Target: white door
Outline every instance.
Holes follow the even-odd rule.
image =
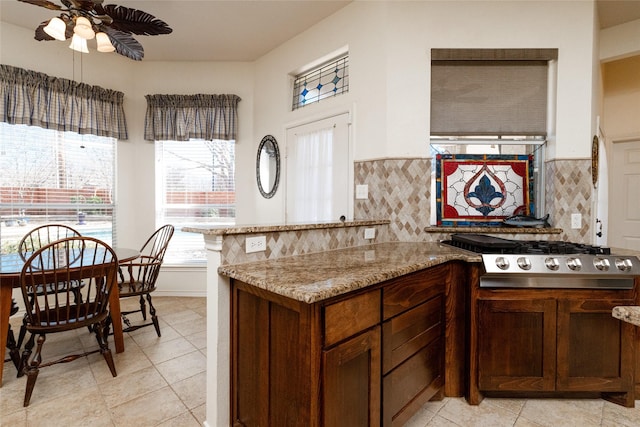
[[[640,139],[634,141],[613,143],[613,156],[611,164],[609,181],[610,185],[609,226],[609,238],[608,245],[612,247],[626,248],[640,251]]]
[[[286,219],[288,223],[336,221],[342,216],[352,220],[352,209],[350,201],[353,183],[349,143],[348,113],[340,115],[288,129],[286,141]]]

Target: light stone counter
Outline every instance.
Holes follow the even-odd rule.
[[[263,261],[219,266],[218,273],[280,295],[307,303],[313,303],[423,269],[454,260],[460,260],[470,262],[482,262],[479,255],[438,243],[426,242],[389,242],[287,257]]]
[[[621,320],[635,325],[640,326],[640,306],[615,306],[612,311],[612,315],[613,317]]]
[[[240,235],[274,232],[299,231],[325,229],[368,226],[383,225],[389,224],[390,220],[354,220],[350,221],[335,221],[316,223],[267,224],[234,226],[205,226],[183,227],[181,231],[199,233],[205,235],[217,235],[221,236]]]

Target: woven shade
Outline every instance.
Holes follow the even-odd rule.
[[[438,135],[480,136],[485,135],[547,135],[547,103],[548,59],[552,59],[556,50],[500,50],[482,49],[477,51],[468,49],[458,50],[433,50],[432,55],[431,78],[431,135]]]

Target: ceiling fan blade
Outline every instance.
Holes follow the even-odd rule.
[[[46,8],[52,10],[61,10],[62,8],[61,6],[51,2],[47,0],[17,0],[19,1],[30,4]]]
[[[113,46],[115,47],[117,53],[137,61],[143,60],[144,54],[144,50],[141,44],[129,34],[104,25],[103,30],[107,33]]]
[[[139,10],[111,4],[103,6],[104,12],[112,18],[113,22],[109,24],[111,28],[127,33],[139,35],[158,35],[171,33],[172,31],[168,24],[148,13]]]

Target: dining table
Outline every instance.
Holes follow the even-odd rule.
[[[13,289],[20,287],[20,278],[22,269],[24,265],[24,260],[19,253],[0,254],[0,387],[2,387],[3,370],[6,351],[6,345],[8,333]],[[116,285],[109,296],[109,309],[111,316],[115,349],[116,353],[120,353],[124,351],[124,341],[119,296],[119,290]],[[114,247],[113,249],[117,257],[120,264],[132,261],[140,256],[140,251],[136,249]]]

